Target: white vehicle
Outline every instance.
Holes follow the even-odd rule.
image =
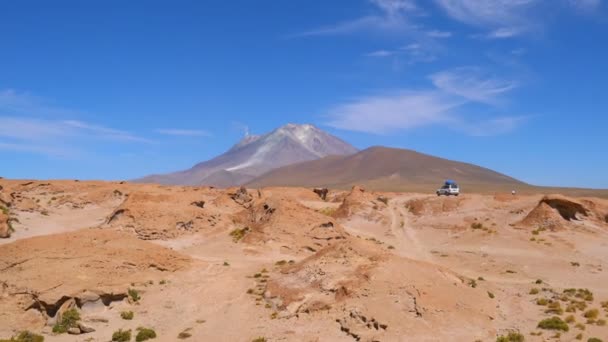
[[[445,195],[448,196],[452,195],[457,196],[460,194],[460,190],[458,185],[455,182],[451,181],[446,181],[444,185],[436,191],[437,196]]]

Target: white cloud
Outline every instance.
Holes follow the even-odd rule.
[[[516,36],[535,29],[537,25],[535,19],[530,17],[530,10],[540,3],[540,0],[435,0],[438,5],[452,18],[467,24],[490,30],[490,34],[485,35],[489,38],[504,38]]]
[[[211,135],[209,132],[202,130],[198,130],[178,129],[158,129],[157,132],[164,135],[178,136],[201,137],[207,137]]]
[[[413,128],[450,121],[449,110],[460,105],[461,101],[448,98],[438,91],[402,91],[392,94],[366,97],[344,104],[337,106],[329,111],[328,115],[330,119],[327,125],[341,129],[382,134],[400,130]]]
[[[295,35],[295,37],[349,34],[357,32],[376,32],[385,33],[389,32],[402,34],[415,29],[415,25],[411,24],[407,19],[407,15],[411,13],[418,12],[418,8],[413,0],[369,0],[380,12],[374,15],[370,15],[311,30]]]
[[[130,132],[78,120],[69,120],[59,119],[63,117],[78,117],[77,112],[48,104],[40,98],[32,96],[26,93],[20,93],[13,90],[0,91],[0,149],[22,152],[28,152],[56,156],[76,155],[88,144],[102,141],[106,144],[120,142],[151,143],[151,141]]]
[[[473,67],[462,67],[433,74],[430,77],[435,87],[446,93],[453,94],[471,101],[492,104],[496,104],[500,95],[514,89],[517,85],[515,82],[491,76],[479,68]]]
[[[341,129],[379,134],[383,134],[432,125],[442,125],[476,136],[501,134],[512,130],[523,121],[523,117],[507,116],[471,121],[462,115],[464,105],[472,103],[481,103],[487,105],[493,105],[501,95],[514,88],[516,83],[488,77],[482,78],[483,73],[477,68],[461,68],[438,73],[430,76],[435,88],[415,91],[403,90],[381,95],[363,97],[333,107],[327,113],[327,125]]]
[[[432,31],[427,31],[426,33],[429,37],[436,38],[449,38],[453,36],[452,32],[446,31],[434,30],[430,30]]]

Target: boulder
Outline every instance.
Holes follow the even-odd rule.
[[[90,333],[95,331],[95,329],[89,326],[84,323],[80,322],[78,322],[78,327],[81,333]]]
[[[55,316],[56,323],[57,322],[61,322],[62,320],[63,314],[67,311],[71,309],[76,308],[76,302],[74,298],[70,298],[63,303],[58,310]]]
[[[77,327],[72,327],[67,330],[68,334],[74,335],[78,335],[81,334],[81,330]]]

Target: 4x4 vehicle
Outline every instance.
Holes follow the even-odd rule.
[[[452,195],[457,196],[460,194],[460,190],[458,185],[453,181],[447,180],[444,185],[436,191],[437,196],[445,195],[448,196]]]

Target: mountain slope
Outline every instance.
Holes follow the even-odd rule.
[[[209,185],[223,187],[241,185],[273,169],[295,163],[317,159],[332,155],[346,155],[356,153],[357,149],[345,142],[311,125],[304,125],[288,124],[262,136],[247,136],[225,153],[213,159],[197,164],[190,169],[169,174],[148,176],[135,181],[176,185]]]
[[[298,186],[315,187],[320,186],[338,188],[348,187],[357,184],[362,184],[378,190],[401,190],[426,188],[441,185],[445,179],[454,179],[462,185],[513,186],[523,186],[527,184],[507,176],[488,169],[471,164],[454,161],[423,154],[410,150],[381,147],[373,147],[352,155],[344,156],[331,156],[317,160],[300,163],[279,168],[250,181],[247,185],[252,187],[275,186]]]

